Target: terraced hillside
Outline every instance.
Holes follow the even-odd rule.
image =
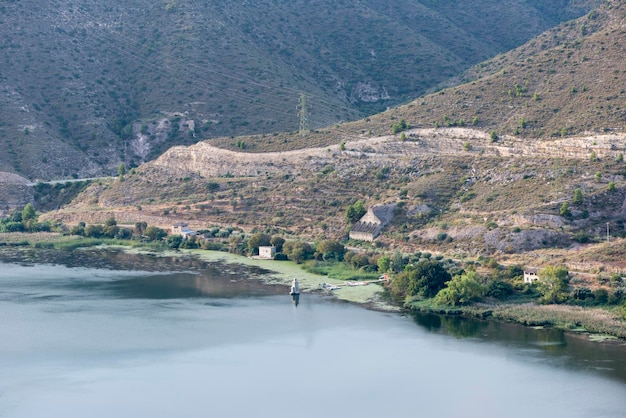
[[[402,141],[397,134],[380,137],[355,136],[342,145],[274,153],[254,154],[218,149],[207,143],[174,148],[152,163],[144,165],[123,180],[92,185],[67,208],[45,216],[68,223],[102,222],[112,215],[121,222],[132,223],[141,220],[165,227],[182,220],[200,230],[213,225],[236,225],[249,231],[257,229],[297,234],[317,238],[326,237],[345,238],[351,226],[345,221],[346,208],[360,199],[366,204],[397,203],[398,209],[392,223],[383,232],[379,245],[413,251],[418,248],[455,254],[460,257],[490,254],[517,254],[544,248],[565,248],[602,239],[608,223],[614,236],[626,236],[623,222],[626,215],[626,166],[623,160],[626,145],[618,135],[559,140],[551,143],[529,143],[513,136],[504,136],[495,144],[488,134],[475,130],[456,128],[407,130]],[[582,199],[575,198],[578,189]]]

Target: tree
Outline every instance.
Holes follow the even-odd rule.
[[[258,255],[259,247],[262,246],[269,246],[271,243],[271,238],[269,235],[262,233],[256,233],[251,236],[248,241],[248,251],[249,255]]]
[[[118,165],[118,176],[121,180],[123,177],[126,173],[126,169],[124,164],[123,163],[120,163],[119,167]]]
[[[347,251],[343,258],[344,262],[348,264],[354,268],[354,269],[358,269],[370,265],[370,259],[366,254],[362,253],[358,253],[350,251]]]
[[[37,222],[37,215],[34,206],[30,203],[26,204],[21,213],[21,220],[23,224],[25,230],[30,231],[34,229]]]
[[[5,222],[0,225],[0,232],[23,232],[24,230],[24,226],[22,222],[7,221],[9,222]]]
[[[346,251],[345,247],[342,244],[335,240],[322,240],[317,245],[315,254],[316,258],[320,258],[324,260],[329,260],[333,259],[341,262]]]
[[[561,216],[566,217],[572,216],[571,215],[571,214],[568,203],[564,201],[560,208],[559,212]]]
[[[145,234],[148,238],[149,240],[154,241],[160,240],[166,236],[167,234],[164,230],[155,226],[148,226],[145,230]]]
[[[95,224],[90,224],[85,228],[84,233],[86,237],[96,238],[100,238],[102,237],[104,233],[104,229],[103,225]]]
[[[569,274],[567,269],[562,266],[549,266],[539,272],[539,279],[537,283],[537,288],[541,295],[541,301],[545,303],[559,303],[565,301],[567,298],[567,289],[569,282]]]
[[[486,295],[498,299],[503,299],[513,294],[514,290],[513,286],[509,283],[502,280],[497,279],[490,281],[486,289]]]
[[[277,252],[282,252],[284,243],[285,243],[285,239],[279,236],[273,236],[270,240],[270,244],[275,247]]]
[[[349,206],[346,210],[346,222],[350,224],[356,223],[361,217],[367,213],[367,209],[365,207],[363,202],[359,200],[352,205]]]
[[[388,255],[384,255],[379,258],[377,262],[378,270],[382,273],[386,273],[390,271],[391,267],[391,259]]]
[[[182,235],[177,234],[175,235],[171,235],[167,236],[166,240],[166,244],[169,248],[174,249],[178,249],[183,241],[183,239]]]
[[[574,204],[578,205],[582,203],[583,201],[583,194],[580,188],[578,188],[574,190],[574,192],[572,202]]]
[[[451,281],[447,282],[447,287],[439,291],[435,298],[435,302],[439,304],[445,304],[454,306],[459,305],[466,305],[481,300],[485,293],[485,289],[481,284],[475,271],[469,271],[469,272],[459,275],[453,277]]]
[[[404,258],[401,252],[399,251],[395,251],[392,258],[391,263],[391,268],[394,272],[398,273],[404,270],[404,269],[408,262],[408,260]]]
[[[103,229],[103,234],[107,237],[113,238],[114,237],[118,234],[119,228],[117,227],[117,223],[114,217],[109,217],[105,222]]]
[[[131,230],[127,228],[119,228],[117,233],[114,238],[127,240],[132,238],[132,230]]]
[[[313,255],[313,251],[309,243],[298,241],[287,241],[283,246],[283,253],[291,260],[299,264]]]
[[[84,235],[85,231],[85,227],[80,225],[73,225],[70,229],[70,234],[73,235],[77,235],[81,236]]]
[[[408,268],[393,279],[390,286],[391,292],[397,295],[404,296],[414,296],[418,295],[425,298],[429,298],[435,296],[439,291],[445,287],[445,283],[451,280],[451,275],[439,262],[432,260],[422,260],[414,266]]]
[[[36,212],[34,207],[31,203],[27,203],[29,204],[26,204],[21,213],[21,220],[24,222],[38,218],[37,217]]]
[[[144,233],[147,227],[147,223],[145,222],[136,222],[135,225],[135,232],[138,236],[142,236]]]

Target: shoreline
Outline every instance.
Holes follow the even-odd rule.
[[[344,286],[345,281],[304,271],[301,266],[291,261],[266,260],[242,256],[221,251],[193,249],[168,250],[151,248],[147,246],[132,246],[112,244],[102,244],[92,246],[69,248],[74,249],[86,248],[117,249],[128,253],[171,257],[191,256],[207,262],[219,262],[257,267],[267,270],[268,274],[257,278],[265,283],[283,285],[288,289],[294,277],[298,279],[302,293],[315,293],[331,296],[338,300],[358,304],[370,309],[386,312],[419,312],[479,319],[518,324],[524,326],[554,328],[579,335],[587,335],[590,341],[617,341],[622,343],[626,342],[626,324],[614,314],[605,309],[567,305],[542,305],[534,303],[514,303],[510,302],[484,303],[458,307],[434,305],[431,300],[407,302],[403,305],[396,305],[383,298],[384,289],[378,284],[370,284],[363,286]],[[38,248],[36,238],[34,242],[20,241],[20,247]],[[322,287],[323,282],[340,287],[330,291]],[[59,236],[56,241],[63,244],[73,240]],[[49,245],[40,248],[54,248],[54,240],[45,240]],[[7,249],[16,247],[5,242]],[[25,234],[18,234],[20,238],[25,238]]]
[[[403,305],[396,305],[382,299],[383,288],[375,284],[365,286],[344,286],[342,281],[304,271],[300,266],[290,261],[261,260],[219,251],[195,250],[179,250],[177,251],[165,251],[160,254],[174,256],[184,254],[190,254],[206,261],[215,261],[259,267],[271,272],[270,276],[260,279],[269,284],[281,284],[288,287],[295,276],[298,280],[302,293],[322,293],[340,300],[361,305],[367,308],[387,312],[419,312],[479,319],[516,324],[536,328],[553,328],[577,335],[587,335],[589,340],[599,342],[626,342],[626,324],[611,315],[608,311],[598,308],[585,308],[567,305],[543,305],[532,303],[519,304],[502,302],[491,304],[480,303],[475,305],[456,307],[435,305],[428,301],[421,303],[407,303]],[[158,252],[137,248],[130,248],[125,251],[154,254]],[[323,289],[320,283],[328,283],[341,287],[331,291]]]
[[[238,264],[263,268],[271,273],[267,276],[258,278],[264,282],[270,284],[280,284],[289,287],[294,277],[298,279],[301,293],[318,293],[332,296],[336,299],[365,306],[371,309],[388,312],[401,312],[404,308],[384,301],[382,297],[383,293],[382,286],[375,284],[371,284],[363,286],[344,286],[345,281],[335,279],[325,276],[307,272],[298,265],[291,261],[283,261],[256,259],[220,251],[183,249],[175,251],[155,251],[139,248],[123,248],[127,253],[176,256],[184,254],[191,255],[208,262],[214,261],[229,264]],[[323,282],[340,287],[334,290],[327,290],[322,287]]]
[[[585,335],[590,341],[599,342],[612,342],[626,344],[626,324],[606,310],[599,308],[583,308],[578,306],[564,305],[543,305],[531,302],[519,303],[478,303],[474,305],[456,307],[433,305],[430,300],[405,303],[406,310],[417,312],[451,316],[458,316],[514,324],[537,329],[558,329],[574,335]]]

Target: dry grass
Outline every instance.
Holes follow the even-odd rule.
[[[58,233],[44,232],[28,233],[16,232],[14,233],[0,233],[0,244],[9,245],[22,244],[27,243],[31,245],[39,243],[59,242],[75,240],[77,237],[63,236]]]
[[[492,316],[496,319],[514,322],[530,326],[553,326],[564,329],[578,329],[582,328],[588,332],[613,335],[622,338],[626,338],[626,322],[620,319],[617,315],[605,310],[597,308],[586,308],[563,305],[539,305],[530,303],[519,305],[499,305],[493,307]]]

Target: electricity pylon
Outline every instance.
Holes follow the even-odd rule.
[[[301,93],[298,108],[298,112],[300,121],[299,130],[300,135],[303,136],[310,132],[308,115],[308,111],[305,93]]]

